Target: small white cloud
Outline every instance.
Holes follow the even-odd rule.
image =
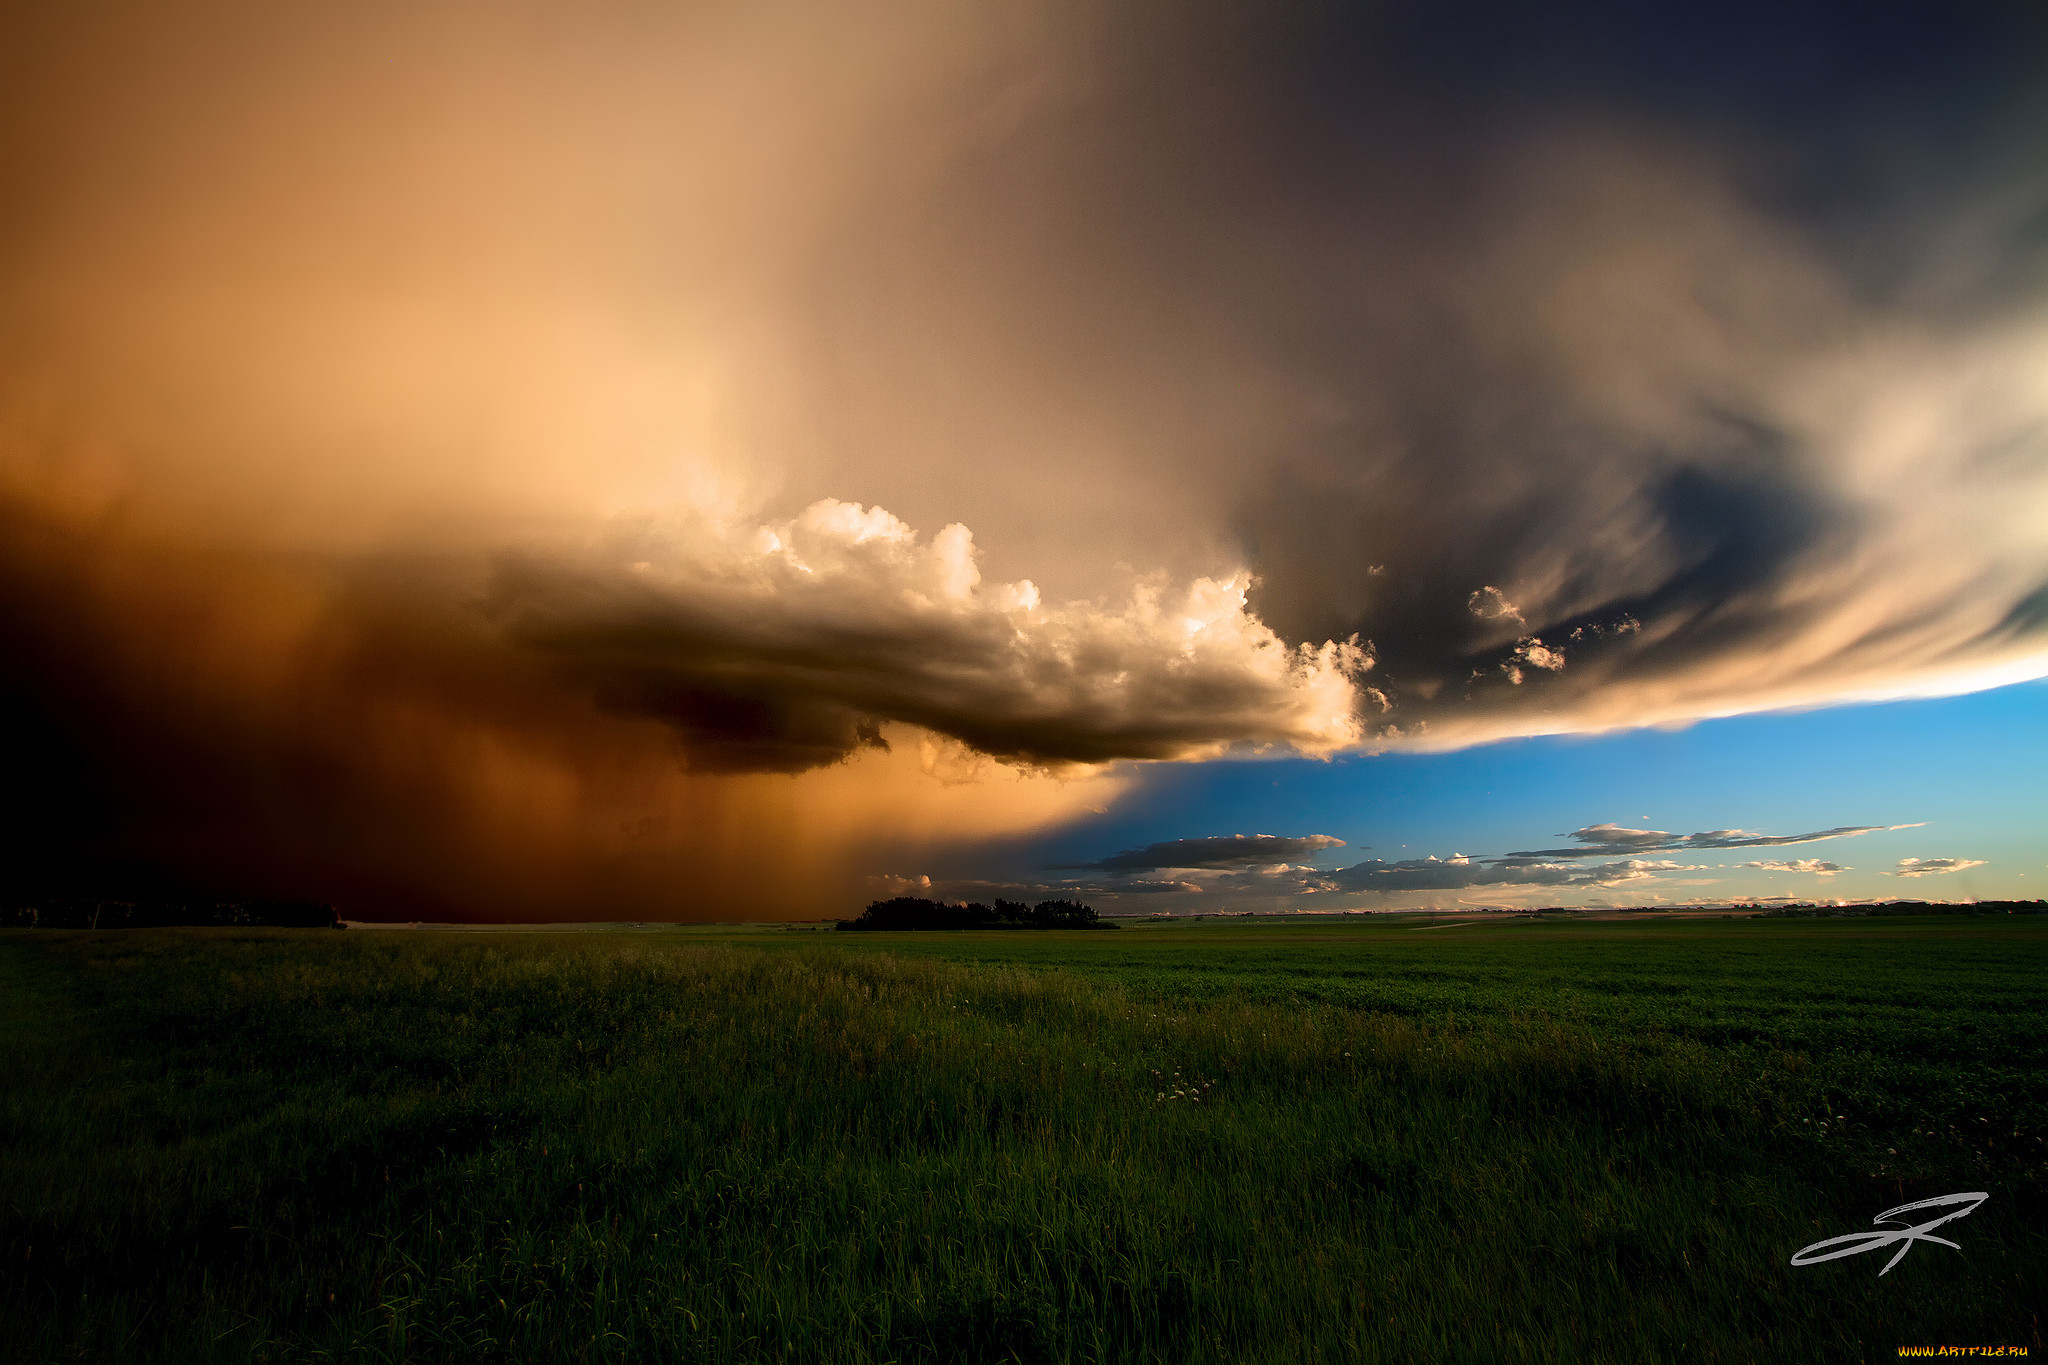
[[[1631,616],[1624,616],[1612,622],[1584,625],[1574,628],[1568,637],[1574,641],[1614,639],[1641,631],[1641,621]]]

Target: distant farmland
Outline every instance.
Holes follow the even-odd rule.
[[[1895,1360],[1900,1345],[2039,1343],[2038,1306],[2048,1299],[2048,923],[2033,917],[1609,922],[1362,920],[1134,924],[1121,933],[798,934],[777,931],[459,934],[210,929],[0,931],[6,1189],[0,1197],[0,1359],[844,1361]],[[1879,1279],[1888,1251],[1807,1267],[1786,1264],[1804,1244],[1860,1230],[1889,1205],[1972,1189],[1989,1202]]]

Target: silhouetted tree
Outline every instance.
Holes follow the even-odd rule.
[[[1093,908],[1076,901],[1062,900],[1039,902],[1032,911],[1034,921],[1042,927],[1053,928],[1092,928],[1105,927]]]
[[[857,918],[837,923],[840,930],[878,930],[889,931],[989,929],[1083,929],[1116,927],[1101,921],[1092,908],[1071,900],[1045,901],[1034,906],[998,899],[993,906],[978,903],[948,904],[921,898],[899,897],[869,904]]]

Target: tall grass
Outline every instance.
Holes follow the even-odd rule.
[[[1946,1146],[1900,1161],[1897,1136],[1835,1120],[1825,1058],[1752,1040],[1737,1051],[1678,1034],[1527,1014],[1430,1021],[1349,1006],[1134,991],[1109,975],[940,961],[821,941],[771,951],[656,936],[461,936],[155,931],[4,939],[5,1004],[1,1339],[12,1359],[933,1361],[1700,1360],[1891,1358],[1898,1343],[2032,1340],[2032,1305],[2047,1301],[2039,1162],[2020,1148],[1974,1150],[1968,1172],[1994,1200],[1955,1232],[1967,1255],[1922,1246],[1880,1283],[1875,1264],[1786,1265],[1802,1244],[1856,1228],[1889,1203],[1948,1191],[1958,1171]]]

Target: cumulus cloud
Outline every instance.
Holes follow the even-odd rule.
[[[1519,686],[1523,680],[1525,666],[1556,673],[1565,667],[1565,658],[1562,650],[1545,645],[1540,639],[1529,637],[1518,642],[1513,652],[1501,665],[1501,670],[1511,683]]]
[[[1952,873],[1986,865],[1983,860],[1948,858],[1902,858],[1894,871],[1884,875],[1911,878]]]
[[[1118,853],[1092,863],[1056,865],[1060,867],[1120,872],[1167,868],[1224,868],[1291,863],[1328,849],[1346,846],[1344,840],[1328,835],[1287,836],[1242,834],[1165,841]]]
[[[1735,829],[1711,830],[1681,836],[1669,831],[1629,828],[1609,823],[1581,828],[1562,836],[1579,841],[1578,847],[1517,851],[1502,856],[1508,859],[1556,859],[1607,855],[1621,851],[1640,852],[1725,849],[1790,845],[1857,836],[1875,832],[1920,827],[1916,824],[1881,826],[1843,826],[1801,834],[1771,835]]]
[[[1031,580],[983,584],[971,532],[956,523],[927,540],[884,509],[826,499],[779,525],[746,528],[697,519],[681,526],[639,526],[583,557],[506,556],[493,578],[486,608],[515,641],[542,654],[610,709],[658,718],[684,734],[693,764],[726,770],[803,771],[878,743],[881,722],[906,721],[999,757],[1041,764],[1206,757],[1234,745],[1285,745],[1318,756],[1359,742],[1357,685],[1372,657],[1355,639],[1289,647],[1246,610],[1246,579],[1198,579],[1183,589],[1139,579],[1121,602],[1046,603]]]
[[[1763,860],[1741,863],[1736,866],[1762,870],[1807,873],[1829,876],[1852,869],[1834,862],[1815,859],[1780,861]]]

